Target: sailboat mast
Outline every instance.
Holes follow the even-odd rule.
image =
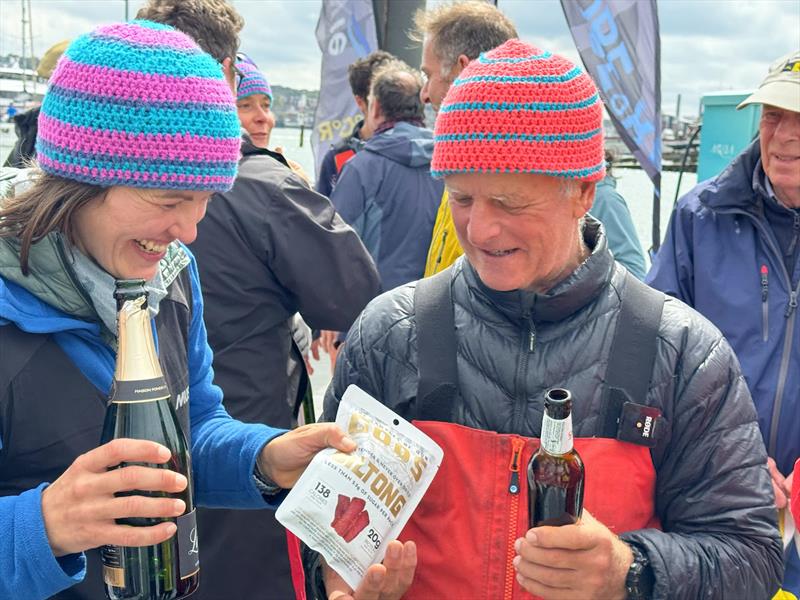
[[[28,8],[28,39],[30,51],[30,56],[32,63],[35,58],[34,41],[32,27],[32,13],[31,0],[27,0]],[[36,87],[34,84],[33,89],[35,93]],[[33,66],[30,68],[34,68]]]
[[[22,28],[22,55],[19,61],[19,67],[21,68],[23,93],[27,93],[27,74],[25,69],[26,61],[27,31],[26,0],[20,0],[21,4],[22,14],[21,24]]]

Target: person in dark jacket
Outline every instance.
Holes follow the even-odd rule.
[[[298,312],[312,328],[346,331],[366,304],[378,293],[380,283],[375,265],[355,232],[337,215],[328,199],[311,190],[286,164],[281,155],[255,147],[245,140],[237,178],[231,191],[216,195],[199,227],[196,241],[190,247],[197,258],[204,293],[206,322],[214,358],[215,381],[225,391],[225,406],[233,417],[246,421],[288,428],[294,425],[296,411],[309,383],[302,354],[292,336],[294,314]],[[276,521],[271,511],[208,510],[199,512],[200,534],[205,564],[211,565],[198,597],[215,598],[229,594],[247,596],[248,590],[263,589],[269,598],[290,598],[293,592],[285,529]],[[271,559],[266,563],[260,549],[271,548]],[[291,372],[301,372],[300,378],[290,378]]]
[[[604,177],[602,108],[594,82],[569,60],[512,39],[468,65],[447,93],[437,120],[432,172],[446,180],[455,227],[466,254],[435,280],[447,291],[436,300],[453,317],[451,354],[456,385],[452,394],[422,394],[421,363],[424,312],[414,293],[432,278],[394,289],[371,302],[350,330],[325,399],[323,419],[332,421],[345,389],[354,383],[429,434],[443,447],[445,459],[403,534],[417,543],[419,560],[411,588],[397,590],[409,599],[434,597],[517,598],[525,591],[544,598],[771,598],[781,581],[781,550],[764,447],[759,435],[754,407],[733,352],[718,330],[696,311],[639,283],[614,261],[599,222],[588,215],[596,183]],[[518,486],[541,430],[544,392],[554,386],[572,391],[574,436],[586,468],[585,509],[578,524],[528,529],[527,486]],[[619,315],[636,289],[663,308],[646,345],[629,352],[629,361],[652,347],[652,367],[644,373],[644,394],[617,401],[615,391],[604,392],[609,363],[618,361],[620,348],[611,350],[617,327],[637,329]],[[345,584],[328,570],[327,594],[348,590]],[[308,571],[314,576],[315,559],[309,554]]]
[[[243,75],[236,90],[241,124],[259,142],[255,145],[248,135],[242,143],[239,171],[232,189],[215,196],[197,230],[197,239],[189,246],[196,257],[202,283],[208,339],[214,354],[215,383],[225,392],[225,409],[237,420],[286,428],[296,425],[295,414],[309,382],[303,357],[292,335],[293,316],[298,312],[314,328],[346,330],[367,302],[377,294],[380,283],[374,263],[355,232],[335,212],[328,199],[310,190],[305,182],[289,169],[284,156],[266,149],[272,122],[270,113],[252,119],[252,109],[259,109],[272,98],[268,84],[255,65],[239,60],[237,68]],[[248,598],[257,590],[265,598],[288,598],[294,595],[286,531],[275,519],[273,511],[238,511],[222,509],[198,509],[198,528],[205,567],[200,588],[193,596],[199,599]],[[152,2],[144,14],[170,22],[179,15],[193,16],[191,23],[200,39],[222,44],[227,50],[210,47],[221,63],[229,55],[237,55],[237,39],[231,33],[230,20],[222,22],[208,12],[209,2]],[[221,12],[236,15],[228,4],[216,3]]]
[[[774,62],[760,88],[740,105],[763,104],[758,138],[719,175],[698,185],[680,200],[670,220],[665,240],[646,279],[650,285],[686,302],[711,320],[729,340],[739,360],[758,413],[759,426],[767,448],[778,509],[785,510],[791,487],[791,475],[794,463],[800,456],[800,318],[797,307],[800,290],[800,52],[794,52]],[[784,588],[800,598],[800,544],[791,541],[786,549]]]
[[[376,131],[359,153],[348,161],[331,196],[331,200],[339,213],[358,233],[377,265],[383,289],[388,290],[423,276],[427,246],[444,185],[430,176],[430,161],[433,145],[432,132],[424,128],[422,106],[419,95],[422,84],[419,74],[400,61],[392,61],[374,73],[370,94],[368,116]]]
[[[372,136],[373,126],[362,119],[354,127],[351,134],[341,139],[329,149],[321,161],[319,176],[316,183],[316,191],[323,195],[330,197],[339,175],[345,163],[361,149],[366,141]],[[367,115],[367,105],[373,71],[396,57],[384,50],[377,50],[357,60],[348,67],[348,81],[356,104],[363,115]]]

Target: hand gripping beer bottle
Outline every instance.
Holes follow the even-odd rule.
[[[557,388],[546,391],[541,436],[541,445],[530,461],[527,473],[529,492],[529,522],[531,527],[544,526],[560,526],[577,522],[582,512],[584,484],[584,468],[582,460],[573,446],[572,423],[571,419],[572,397],[568,390]]]
[[[186,597],[197,589],[199,582],[199,560],[197,532],[192,494],[192,477],[189,449],[157,357],[143,280],[121,280],[116,283],[115,295],[118,313],[118,349],[114,377],[103,429],[101,444],[116,438],[130,438],[156,441],[171,450],[171,459],[163,465],[147,464],[143,466],[168,469],[182,474],[189,480],[186,489],[178,494],[143,491],[120,492],[116,495],[169,496],[182,499],[187,507],[185,513],[177,518],[177,533],[172,538],[153,546],[139,547],[104,546],[101,550],[106,594],[112,600],[134,599],[141,600],[171,600]],[[166,520],[153,518],[129,518],[116,520],[120,524],[135,526],[150,526]],[[136,463],[121,463],[121,467]]]

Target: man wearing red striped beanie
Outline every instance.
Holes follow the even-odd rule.
[[[416,541],[417,568],[404,598],[601,598],[770,598],[779,585],[782,562],[766,458],[752,402],[732,350],[720,333],[701,314],[639,282],[612,259],[601,224],[587,214],[604,171],[602,109],[594,81],[569,60],[514,39],[467,64],[442,101],[436,123],[432,172],[445,180],[457,235],[465,253],[450,268],[434,276],[395,289],[372,300],[352,327],[325,400],[323,419],[332,421],[344,389],[354,383],[427,432],[445,451],[438,474],[399,539]],[[530,526],[525,470],[542,434],[544,393],[551,388],[567,388],[573,398],[571,420],[558,419],[557,453],[575,446],[584,463],[583,510],[574,509],[577,519],[558,519],[558,526]],[[563,471],[553,471],[547,498],[558,505]]]

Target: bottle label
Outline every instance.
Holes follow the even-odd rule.
[[[110,402],[115,403],[127,403],[148,402],[163,399],[169,397],[169,390],[165,380],[162,376],[152,379],[127,381],[114,379],[112,386],[110,397]]]
[[[122,562],[122,557],[120,547],[116,546],[106,545],[101,548],[101,557],[103,565],[103,577],[106,584],[113,587],[121,588],[125,588],[125,571]]]
[[[200,567],[199,554],[199,543],[196,520],[196,511],[194,508],[192,511],[177,518],[177,528],[179,559],[179,568],[180,578],[184,579],[197,573]]]
[[[552,455],[561,455],[573,450],[573,437],[571,416],[564,419],[553,419],[545,413],[543,419],[541,437],[541,445],[545,452]]]

